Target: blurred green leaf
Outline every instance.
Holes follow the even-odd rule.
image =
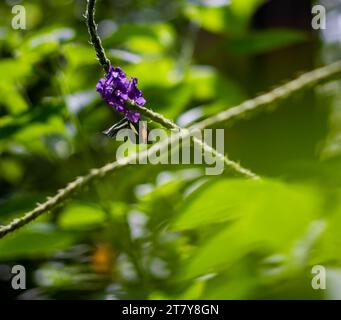
[[[160,59],[154,59],[146,60],[140,64],[128,65],[125,69],[128,75],[133,75],[139,79],[139,86],[141,89],[149,87],[154,87],[168,88],[174,85],[179,82],[179,80],[174,73],[175,67],[175,63],[172,59],[164,57]],[[150,72],[153,70],[157,70],[158,77],[154,76],[154,72]]]
[[[88,46],[84,46],[76,43],[68,43],[63,46],[63,51],[64,53],[70,68],[75,68],[80,67],[86,65],[96,64],[97,63],[95,53],[94,53],[92,48]]]
[[[330,210],[326,220],[327,226],[312,254],[311,261],[309,261],[313,264],[317,264],[332,263],[339,266],[341,263],[341,258],[339,253],[339,249],[341,244],[341,240],[339,235],[341,228],[341,202],[337,199],[336,203],[334,208]],[[339,191],[337,194],[340,195]]]
[[[102,209],[92,204],[78,203],[73,203],[65,208],[61,214],[58,220],[59,225],[64,229],[75,229],[92,228],[96,227],[101,224],[105,221],[105,214]]]
[[[194,228],[209,224],[210,223],[219,223],[236,218],[240,213],[237,207],[241,205],[240,193],[240,189],[235,188],[236,183],[232,183],[228,181],[223,180],[213,183],[206,183],[199,188],[185,203],[181,210],[181,214],[175,221],[172,227],[174,230],[178,230]],[[243,195],[247,196],[253,193],[253,191],[257,189],[257,185],[245,186],[242,181],[240,183],[243,187]],[[227,194],[229,198],[226,197]]]
[[[218,268],[229,266],[239,258],[257,248],[264,250],[273,250],[283,252],[288,252],[294,242],[304,234],[311,220],[319,214],[321,209],[321,200],[317,192],[310,188],[268,180],[260,182],[231,180],[221,180],[211,185],[198,194],[175,222],[173,228],[177,230],[201,227],[233,219],[237,220],[233,224],[226,227],[211,239],[207,239],[199,247],[196,254],[190,259],[186,274],[192,276],[212,272]]]
[[[267,1],[265,0],[242,0],[244,1],[236,0],[231,0],[231,11],[237,16],[243,19],[247,19],[251,17],[259,6],[265,2]]]
[[[244,30],[245,28],[240,19],[234,15],[231,11],[229,6],[209,7],[191,4],[187,4],[184,9],[184,13],[187,18],[197,24],[204,29],[208,30],[215,33],[237,34]]]
[[[258,289],[260,285],[260,281],[255,264],[249,263],[246,261],[242,260],[233,267],[228,269],[228,271],[221,274],[216,274],[208,275],[207,278],[205,288],[200,297],[200,299],[222,299],[226,300],[235,299],[252,299],[254,292]]]
[[[44,223],[36,223],[2,239],[0,242],[0,260],[6,260],[20,258],[29,258],[48,257],[58,251],[69,247],[75,240],[78,237],[74,234],[58,231],[51,225]]]
[[[46,148],[44,144],[44,140],[42,138],[46,135],[53,133],[64,133],[65,125],[63,118],[61,117],[65,109],[64,105],[54,104],[47,105],[40,105],[31,110],[29,110],[16,117],[9,116],[0,118],[0,150],[5,149],[10,149],[13,144],[24,146],[32,151],[40,153],[46,152]]]
[[[0,177],[12,183],[18,183],[22,177],[23,173],[23,169],[19,162],[13,159],[1,159],[0,166]]]
[[[10,83],[6,85],[0,83],[0,94],[2,98],[0,104],[2,104],[7,107],[6,108],[9,113],[15,115],[27,110],[28,109],[28,105],[26,101],[21,94],[17,87],[13,84]]]
[[[136,52],[144,55],[160,53],[171,48],[174,43],[174,38],[175,34],[173,29],[170,24],[156,23],[149,24],[126,24],[122,25],[109,37],[104,40],[104,44],[107,46],[111,46],[115,47],[118,45],[124,47],[132,52]]]

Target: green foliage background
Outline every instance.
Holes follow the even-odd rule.
[[[91,185],[51,215],[45,215],[19,231],[0,240],[0,295],[14,298],[161,299],[248,299],[281,298],[316,299],[341,297],[340,240],[341,229],[340,174],[340,80],[333,79],[323,85],[298,93],[282,102],[275,111],[271,109],[224,128],[227,154],[264,178],[260,183],[237,178],[227,170],[221,176],[208,177],[201,166],[131,166]],[[100,132],[118,120],[117,114],[103,103],[94,89],[102,71],[89,44],[84,18],[85,1],[69,0],[28,1],[21,1],[27,11],[27,31],[11,29],[11,0],[0,4],[0,221],[4,225],[29,210],[77,176],[113,160],[119,143],[104,136]],[[208,1],[162,0],[103,1],[98,1],[97,18],[104,47],[113,64],[122,66],[128,74],[137,77],[150,107],[168,117],[186,125],[232,106],[296,75],[298,71],[340,58],[340,46],[320,41],[318,34],[292,29],[257,29],[252,26],[252,17],[263,1],[257,0]],[[29,272],[28,290],[19,293],[11,290],[7,272],[13,264],[23,264]],[[327,291],[317,291],[311,288],[311,267],[320,263],[327,268]]]

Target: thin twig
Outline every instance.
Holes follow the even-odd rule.
[[[220,153],[216,150],[203,141],[199,139],[194,136],[192,141],[196,144],[201,148],[203,148],[205,152],[210,153],[215,156],[217,160],[224,162],[226,166],[237,172],[242,175],[250,179],[257,180],[261,178],[250,170],[243,167],[235,161],[230,160],[227,156]],[[184,132],[184,129],[174,123],[170,120],[159,114],[149,109],[137,105],[133,105],[135,109],[154,121],[160,124],[164,127],[170,129],[176,129]],[[193,127],[188,129],[189,133],[193,132],[198,129]]]
[[[252,99],[246,101],[236,106],[219,113],[193,125],[193,129],[199,130],[237,119],[238,118],[247,118],[249,114],[256,111],[261,107],[275,103],[277,103],[296,92],[306,88],[311,87],[320,82],[341,73],[341,61],[338,61],[331,64],[303,74],[297,78],[264,94]]]
[[[32,210],[25,214],[21,217],[13,220],[12,222],[5,226],[0,227],[0,239],[12,232],[24,226],[44,213],[49,212],[64,204],[64,202],[70,198],[75,192],[80,190],[83,186],[87,185],[93,181],[107,176],[111,172],[118,168],[127,166],[131,163],[136,163],[136,161],[143,163],[152,154],[159,152],[161,153],[167,149],[168,151],[168,146],[178,141],[179,138],[185,138],[191,135],[191,130],[180,130],[176,133],[169,136],[169,137],[154,145],[148,149],[138,153],[135,153],[129,156],[107,164],[100,168],[96,169],[91,169],[87,175],[78,177],[64,188],[59,190],[55,196],[48,198],[46,202],[39,204]]]
[[[90,35],[90,39],[91,43],[95,49],[97,57],[105,72],[108,72],[110,65],[110,61],[106,56],[104,49],[102,45],[100,37],[98,36],[97,29],[97,25],[95,22],[95,10],[96,0],[88,0],[87,3],[87,8],[85,16],[87,22],[88,30],[88,31]]]

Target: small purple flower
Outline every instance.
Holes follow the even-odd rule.
[[[146,102],[147,101],[143,98],[142,93],[137,87],[138,78],[132,78],[132,80],[129,87],[128,94],[129,99],[131,99],[135,104],[143,106]]]
[[[134,104],[142,106],[147,102],[143,97],[142,92],[137,88],[137,84],[138,80],[136,78],[132,78],[128,80],[125,74],[120,67],[113,68],[115,67],[110,66],[109,71],[105,78],[101,78],[97,84],[96,87],[97,92],[99,92],[108,105],[112,107],[117,111],[123,113],[128,120],[136,124],[140,119],[140,113],[133,111],[128,108],[129,104]]]

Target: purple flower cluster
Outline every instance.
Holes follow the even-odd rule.
[[[135,78],[127,79],[126,75],[119,66],[115,68],[110,66],[108,74],[105,77],[100,79],[96,86],[96,90],[101,94],[102,98],[106,101],[108,105],[114,108],[119,112],[123,113],[128,120],[136,124],[140,119],[140,113],[133,111],[128,108],[129,103],[138,105],[143,106],[146,102],[142,95],[142,93],[137,87],[137,79]]]

